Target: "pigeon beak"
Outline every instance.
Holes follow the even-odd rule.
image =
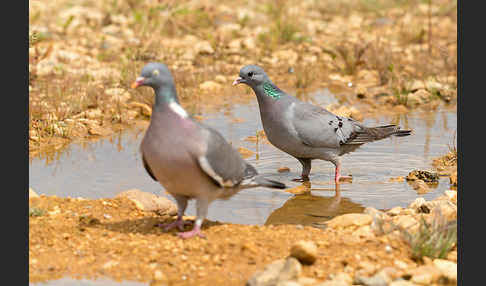
[[[143,85],[145,78],[143,77],[139,77],[131,84],[131,88],[136,88],[140,86],[141,85]]]
[[[232,84],[234,86],[243,82],[244,82],[244,79],[242,77],[238,77]]]

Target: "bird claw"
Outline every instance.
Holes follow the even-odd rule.
[[[158,224],[157,226],[161,227],[165,230],[163,231],[168,231],[176,227],[181,231],[184,231],[184,226],[187,225],[191,224],[191,222],[182,220],[183,219],[179,219],[171,223],[163,224]]]
[[[206,238],[206,236],[200,231],[201,230],[196,228],[192,230],[187,232],[181,232],[177,234],[179,238],[186,239],[196,236],[198,236],[202,238]]]

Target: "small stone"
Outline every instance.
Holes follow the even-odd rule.
[[[411,228],[414,226],[418,226],[418,222],[417,221],[413,216],[409,215],[400,215],[402,216],[398,216],[393,219],[393,223],[398,226],[407,229]]]
[[[388,284],[386,279],[381,275],[375,274],[377,275],[375,275],[371,277],[366,277],[358,275],[356,276],[353,284],[359,284],[367,286],[387,286]]]
[[[198,41],[194,46],[196,53],[201,54],[213,54],[214,52],[214,50],[208,41]]]
[[[305,286],[310,285],[308,286],[315,285],[317,282],[317,280],[313,278],[307,277],[300,277],[297,282],[299,284],[297,285]]]
[[[457,202],[457,191],[451,190],[446,190],[444,193],[445,195],[451,202],[456,204]]]
[[[416,198],[409,206],[409,208],[413,209],[420,213],[422,211],[420,211],[422,207],[426,202],[426,200],[424,198],[420,197],[418,198]]]
[[[39,195],[31,188],[29,188],[29,199],[39,197]]]
[[[436,183],[439,181],[439,177],[438,173],[422,170],[414,170],[408,174],[406,178],[407,181],[421,180],[428,183]]]
[[[223,84],[227,82],[226,78],[222,75],[218,75],[215,77],[215,81],[219,83]]]
[[[296,281],[300,275],[302,268],[298,260],[293,257],[288,257],[287,259],[283,259],[277,260],[265,266],[264,270],[256,272],[246,283],[247,286],[267,286],[276,285],[280,282],[289,281]]]
[[[314,263],[317,258],[317,248],[316,244],[312,241],[307,241],[301,240],[297,242],[291,247],[290,254],[290,256],[297,258],[302,264],[310,265]]]
[[[375,237],[375,235],[370,225],[360,226],[355,232],[354,230],[353,235],[363,238],[370,239]]]
[[[402,212],[403,208],[399,206],[395,207],[386,212],[388,215],[392,216],[396,216],[400,214]]]
[[[401,269],[407,269],[409,267],[407,263],[403,261],[399,260],[394,260],[394,265]]]
[[[156,281],[167,281],[167,278],[161,270],[156,270],[153,275],[153,279]]]
[[[404,182],[405,180],[406,179],[402,176],[398,176],[400,177],[394,177],[389,179],[390,182]]]
[[[302,184],[292,188],[285,189],[285,192],[291,193],[296,195],[308,193],[310,192],[310,188],[306,184]]]
[[[417,268],[407,271],[409,272],[408,274],[412,275],[411,281],[418,284],[429,285],[434,282],[437,281],[441,274],[440,270],[435,267],[431,265],[424,265]]]
[[[347,284],[345,285],[350,285],[353,281],[352,276],[351,278],[350,274],[344,272],[340,272],[338,273],[332,277],[331,281],[336,282],[341,282]]]
[[[442,259],[435,259],[434,258],[433,263],[438,270],[442,273],[442,275],[453,281],[457,281],[457,263]]]
[[[290,172],[290,168],[288,167],[280,167],[278,170],[279,173]]]
[[[318,286],[349,286],[352,284],[341,281],[328,280],[319,284],[316,285]]]
[[[355,226],[361,226],[371,224],[372,220],[372,216],[368,214],[350,213],[338,216],[334,218],[327,222],[328,227],[345,227],[354,225]]]
[[[450,185],[458,187],[457,186],[457,171],[454,172],[454,173],[449,176],[450,181]]]
[[[430,101],[432,97],[432,94],[426,90],[422,89],[420,89],[416,91],[407,95],[407,101],[406,105],[411,107],[423,104]]]
[[[396,280],[392,282],[388,285],[391,286],[414,286],[418,285],[414,283],[406,280]]]
[[[111,260],[109,261],[104,264],[103,264],[102,268],[106,269],[110,268],[119,264],[119,262],[117,261]]]
[[[457,251],[450,251],[447,256],[447,260],[454,261],[452,262],[457,262]]]
[[[424,194],[430,191],[430,189],[428,185],[422,180],[418,179],[420,180],[416,180],[412,181],[411,185],[414,190],[419,194]]]
[[[248,158],[254,155],[256,153],[254,152],[253,151],[243,147],[239,147],[238,150],[238,151],[242,156],[244,158]]]
[[[131,189],[120,193],[116,195],[117,198],[124,197],[134,202],[137,208],[143,211],[154,211],[160,214],[174,215],[177,214],[177,206],[171,201],[165,197],[157,196],[153,194],[141,191],[137,189]]]

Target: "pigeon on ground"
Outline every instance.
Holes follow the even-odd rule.
[[[392,136],[407,136],[411,134],[411,130],[400,130],[399,126],[389,125],[374,127],[367,127],[355,120],[342,116],[338,116],[321,107],[304,102],[284,92],[273,83],[261,67],[254,65],[246,65],[240,71],[239,76],[232,84],[236,85],[242,83],[246,84],[252,88],[256,95],[259,106],[262,123],[267,138],[276,147],[299,160],[303,167],[301,178],[294,179],[294,181],[308,181],[311,168],[311,162],[314,158],[329,161],[335,165],[335,183],[339,184],[340,178],[346,178],[340,174],[341,163],[340,156],[355,150],[363,144]]]
[[[242,189],[260,186],[282,189],[286,187],[283,183],[267,179],[258,174],[255,168],[243,160],[235,149],[215,130],[192,119],[179,103],[172,75],[166,65],[159,63],[149,63],[143,67],[141,74],[132,85],[132,89],[141,86],[151,86],[155,93],[155,103],[153,107],[150,124],[141,143],[140,148],[144,167],[150,176],[161,184],[176,200],[178,207],[177,221],[162,226],[167,230],[176,227],[182,231],[185,223],[182,218],[189,199],[196,199],[197,217],[193,230],[186,232],[182,232],[177,235],[183,238],[188,238],[196,235],[204,237],[200,229],[203,221],[206,217],[209,204],[216,199],[227,199]]]

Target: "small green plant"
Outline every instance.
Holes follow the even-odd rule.
[[[29,207],[29,217],[33,217],[42,216],[45,214],[45,210],[41,209],[42,208],[33,207]]]
[[[446,218],[438,210],[434,212],[433,220],[430,224],[422,217],[418,230],[412,233],[404,229],[401,229],[404,239],[410,244],[412,252],[412,258],[418,260],[422,260],[424,256],[432,258],[445,258],[447,254],[457,243],[457,220],[447,222]]]

